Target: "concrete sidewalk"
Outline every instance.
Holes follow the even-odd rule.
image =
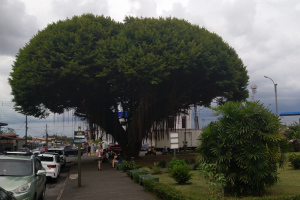
[[[90,200],[97,199],[120,200],[156,200],[157,198],[152,194],[147,191],[141,186],[128,177],[126,173],[113,169],[109,163],[103,163],[101,167],[102,171],[97,171],[97,161],[95,156],[87,156],[86,154],[81,157],[81,187],[78,187],[78,164],[76,160],[71,166],[70,173],[64,184],[64,188],[61,193],[57,200]]]

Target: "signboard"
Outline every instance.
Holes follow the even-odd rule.
[[[74,143],[84,143],[85,141],[85,132],[83,131],[74,131]]]
[[[178,133],[170,133],[170,149],[178,149],[179,147],[179,138]]]

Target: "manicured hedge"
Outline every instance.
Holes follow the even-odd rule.
[[[182,193],[182,192],[169,185],[163,183],[157,182],[153,180],[144,180],[143,183],[143,187],[147,190],[151,192],[157,196],[158,198],[172,200],[186,200],[186,198]]]
[[[258,198],[259,197],[255,198],[251,198],[251,200],[300,200],[300,195],[293,195],[291,196],[280,196],[274,197],[276,196],[272,197],[268,197]]]

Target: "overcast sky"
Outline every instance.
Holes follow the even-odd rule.
[[[251,85],[258,85],[254,100],[259,100],[275,113],[275,95],[273,82],[263,76],[269,76],[278,86],[278,113],[285,112],[300,111],[300,86],[299,82],[300,62],[300,0],[295,0],[176,0],[0,0],[0,121],[13,125],[21,136],[24,129],[15,127],[23,127],[25,116],[17,115],[12,109],[13,105],[10,86],[7,81],[12,68],[11,66],[19,49],[23,47],[39,30],[43,30],[48,24],[86,13],[109,16],[116,21],[123,21],[125,16],[160,17],[177,17],[198,25],[218,34],[231,46],[235,49],[246,66],[250,77],[249,84],[249,100],[252,100]],[[41,123],[42,129],[45,129],[45,124],[50,122],[52,127],[56,126],[57,130],[52,130],[61,133],[68,126],[75,126],[65,122],[62,126],[57,126],[58,117],[53,115],[47,122],[30,118],[32,124],[36,121]],[[75,121],[68,112],[68,117],[64,116],[67,121]],[[36,129],[36,135],[41,134],[40,129]]]

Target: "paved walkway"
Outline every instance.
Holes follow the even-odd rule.
[[[109,163],[103,163],[101,167],[102,171],[97,171],[97,162],[95,156],[91,156],[83,155],[81,158],[81,187],[78,187],[78,165],[77,161],[72,164],[70,171],[69,177],[64,184],[64,188],[60,196],[57,200],[92,200],[96,199],[119,200],[156,200],[157,198],[152,194],[147,191],[141,186],[137,183],[130,179],[125,172],[118,171],[112,168]]]

